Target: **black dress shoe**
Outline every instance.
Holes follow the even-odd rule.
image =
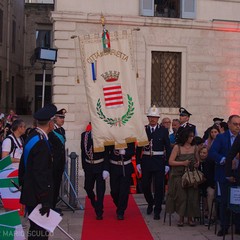
[[[153,205],[148,205],[147,210],[147,215],[150,215],[153,211]]]
[[[154,214],[154,220],[160,220],[160,214]]]
[[[96,220],[103,220],[103,216],[101,215],[97,215],[96,218]]]
[[[217,236],[221,236],[226,235],[228,234],[228,230],[223,231],[225,230],[221,229],[220,229],[217,234]],[[225,232],[225,235],[224,233]]]
[[[117,217],[118,220],[124,220],[124,215],[118,214]]]

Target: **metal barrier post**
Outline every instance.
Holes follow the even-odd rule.
[[[74,191],[76,188],[76,160],[78,157],[78,156],[75,152],[71,152],[69,156],[71,160],[70,165],[71,163],[70,172],[70,181],[72,185],[72,187],[70,187],[70,190],[69,203],[71,206],[76,207],[76,203],[77,201],[76,196],[74,192]]]

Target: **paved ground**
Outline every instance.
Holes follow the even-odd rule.
[[[168,215],[165,224],[163,221],[164,216],[162,212],[160,221],[153,220],[153,215],[146,215],[146,205],[143,194],[135,194],[134,197],[148,227],[153,236],[154,240],[171,240],[175,239],[180,240],[185,240],[189,239],[194,240],[207,240],[205,239],[213,240],[222,239],[222,237],[217,237],[214,233],[214,227],[213,225],[209,231],[206,226],[200,225],[197,221],[197,225],[195,227],[191,227],[187,225],[183,227],[177,227],[177,219],[178,221],[177,215],[172,215],[172,224],[173,225],[169,226]],[[81,239],[81,232],[83,220],[84,210],[76,210],[74,213],[69,210],[65,210],[63,220],[60,225],[64,229],[76,240]],[[58,240],[69,239],[58,229],[56,229],[54,235],[49,239],[54,239]],[[84,197],[81,197],[80,200],[84,206]],[[231,239],[230,235],[226,235],[226,240]],[[234,236],[234,239],[240,239],[240,236]],[[97,219],[96,222],[97,225]]]
[[[175,239],[180,240],[207,240],[205,239],[214,240],[222,240],[222,237],[217,237],[214,232],[214,227],[213,225],[209,231],[206,226],[200,225],[198,221],[196,227],[191,227],[187,225],[183,227],[177,227],[177,215],[172,215],[171,220],[172,224],[173,225],[169,226],[169,222],[168,215],[165,224],[163,220],[164,216],[164,208],[161,214],[161,219],[158,221],[153,219],[153,215],[146,215],[146,208],[147,206],[143,194],[134,194],[134,197],[138,206],[149,229],[153,236],[154,240],[171,240]],[[73,212],[66,205],[61,202],[59,205],[63,210],[64,215],[62,221],[60,225],[63,229],[71,235],[73,239],[77,240],[81,240],[81,233],[83,221],[84,211],[78,209]],[[85,203],[85,192],[82,185],[83,181],[83,177],[80,177],[79,186],[79,200],[80,204],[84,207]],[[58,229],[56,229],[53,235],[48,239],[53,240],[65,240],[70,239]],[[26,219],[22,219],[23,224],[25,227],[26,232],[28,227],[28,222]],[[233,235],[235,240],[240,240],[240,236]],[[107,190],[106,194],[109,194],[109,183],[107,183]],[[230,240],[232,236],[227,235],[225,240]],[[88,240],[94,240],[93,238]],[[102,238],[97,240],[103,240]],[[96,224],[98,222],[96,219]]]

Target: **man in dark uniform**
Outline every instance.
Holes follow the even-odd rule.
[[[81,147],[82,167],[85,173],[84,188],[86,191],[87,195],[90,200],[92,205],[95,210],[97,220],[103,220],[103,203],[106,186],[105,188],[105,178],[107,178],[106,174],[103,178],[105,152],[99,152],[95,153],[93,150],[93,142],[91,129],[91,125],[89,124],[86,131],[81,134]],[[96,182],[96,196],[94,190],[94,186]]]
[[[53,192],[52,163],[52,154],[50,144],[48,140],[48,133],[54,129],[54,123],[53,118],[57,110],[57,108],[53,105],[49,105],[39,110],[34,114],[34,118],[38,121],[38,127],[30,134],[25,143],[22,156],[20,161],[19,170],[19,182],[21,189],[21,193],[20,202],[25,205],[28,213],[29,215],[37,205],[40,204],[43,206],[40,209],[41,215],[46,215],[48,217],[52,206]],[[31,240],[38,240],[36,239],[47,240],[48,238],[48,232],[30,220],[30,226],[28,234],[28,239]]]
[[[176,143],[178,140],[177,141],[180,132],[186,128],[191,128],[195,134],[196,137],[197,135],[197,133],[196,126],[190,123],[189,122],[190,117],[192,114],[188,112],[185,108],[181,107],[180,109],[179,107],[179,116],[180,124],[181,124],[179,128],[178,129],[176,136]]]
[[[54,125],[54,130],[48,134],[49,140],[51,144],[53,156],[53,179],[54,183],[53,208],[56,211],[61,215],[63,215],[63,214],[60,208],[56,208],[56,206],[59,200],[59,194],[62,178],[64,171],[66,159],[65,148],[66,137],[65,136],[65,129],[62,127],[64,123],[66,110],[65,109],[61,109],[55,114]]]
[[[165,167],[170,155],[171,149],[169,137],[167,129],[159,125],[158,122],[160,115],[158,110],[155,106],[150,108],[147,116],[149,121],[149,124],[145,126],[145,127],[149,142],[149,145],[144,147],[137,147],[136,159],[137,161],[137,168],[139,172],[142,172],[142,187],[145,198],[148,204],[147,213],[148,215],[152,213],[154,204],[154,219],[159,221],[162,208],[162,204],[164,196],[164,187],[165,171]],[[153,197],[152,193],[151,186],[152,181],[154,181],[155,192]]]
[[[114,146],[107,147],[108,152],[107,156],[110,164],[109,168],[110,174],[110,183],[111,195],[114,203],[117,208],[116,211],[118,221],[119,220],[124,220],[124,213],[127,208],[130,188],[131,182],[131,176],[133,172],[132,158],[135,154],[135,143],[128,143],[126,149],[121,149],[117,150]]]

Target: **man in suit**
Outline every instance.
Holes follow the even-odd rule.
[[[162,208],[162,204],[164,196],[164,185],[165,171],[165,167],[170,155],[171,149],[168,131],[165,127],[159,125],[158,123],[160,116],[159,110],[154,106],[149,109],[147,117],[148,117],[149,124],[145,126],[145,129],[149,140],[149,144],[143,148],[141,147],[137,147],[136,157],[137,163],[137,167],[138,171],[142,173],[142,187],[145,198],[148,204],[147,213],[149,215],[153,212],[153,207],[155,204],[154,211],[154,219],[159,221]],[[152,195],[151,184],[153,180],[155,189],[154,196]]]
[[[229,184],[226,178],[225,169],[226,158],[230,151],[232,145],[235,139],[238,135],[240,131],[240,115],[231,115],[228,120],[228,124],[229,130],[221,134],[218,134],[211,147],[209,151],[209,156],[215,163],[215,179],[217,187],[216,191],[220,198],[220,214],[221,228],[217,235],[222,236],[228,233],[229,223],[229,214],[227,210],[227,206],[228,188]]]
[[[226,178],[229,182],[229,186],[240,186],[240,164],[239,160],[240,148],[240,135],[238,134],[236,138],[226,159],[226,166],[225,168]],[[240,235],[240,214],[235,214],[235,220],[234,218],[235,228],[235,234],[236,234]]]
[[[65,134],[65,130],[63,127],[65,119],[65,115],[66,111],[65,109],[60,109],[60,110],[56,112],[54,122],[55,122],[54,126],[54,130],[52,131],[48,134],[49,140],[51,144],[53,156],[53,175],[54,187],[53,206],[54,210],[58,212],[61,215],[63,215],[62,211],[60,208],[56,208],[56,206],[59,200],[59,195],[62,178],[64,171],[66,159],[65,146],[66,139]]]
[[[25,205],[29,215],[37,205],[41,203],[40,213],[48,217],[52,206],[53,196],[53,186],[52,163],[52,154],[50,144],[48,138],[48,133],[53,130],[54,126],[54,122],[53,118],[57,110],[56,106],[52,105],[49,105],[42,108],[35,113],[34,117],[38,122],[37,128],[30,134],[25,143],[22,156],[20,161],[19,170],[19,182],[21,189],[21,193],[20,202]],[[48,240],[48,233],[47,231],[30,220],[30,226],[28,234],[28,239],[31,240]]]
[[[90,123],[87,127],[86,131],[81,134],[81,149],[82,165],[85,175],[84,184],[84,188],[87,194],[87,195],[91,202],[91,204],[95,211],[97,220],[103,220],[103,203],[106,186],[105,188],[105,181],[109,175],[109,171],[104,171],[105,159],[105,152],[94,152],[93,147],[93,141],[91,127]],[[95,195],[94,188],[95,183],[96,185],[96,193]]]

